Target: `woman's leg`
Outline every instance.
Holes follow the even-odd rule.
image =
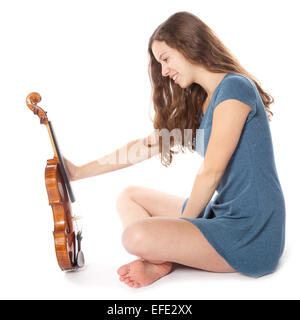
[[[144,218],[163,216],[168,217],[180,217],[183,204],[185,197],[176,196],[168,193],[158,191],[153,189],[140,186],[128,186],[125,190],[121,192],[117,200],[116,206],[123,226],[125,228],[132,223]]]
[[[126,272],[126,283],[131,286],[138,287],[150,284],[171,271],[171,262],[177,263],[202,270],[225,273],[230,272],[236,272],[215,250],[209,243],[197,227],[190,222],[183,219],[164,217],[155,217],[153,218],[146,218],[135,222],[128,226],[123,233],[122,240],[124,247],[130,253],[141,257],[146,261],[137,260],[123,267],[123,271]],[[152,263],[155,261],[168,261],[168,263],[158,264]]]
[[[130,186],[125,189],[118,197],[116,206],[124,229],[131,224],[142,219],[161,216],[170,217],[176,217],[180,216],[182,208],[185,198],[167,193],[158,191],[157,190],[140,186]],[[139,256],[140,259],[131,263],[131,269],[134,268],[139,267],[142,274],[145,268],[149,269],[151,266],[160,270],[156,270],[164,275],[170,272],[172,267],[172,263],[164,261],[155,261],[147,262]],[[129,267],[129,264],[125,264],[118,269],[118,273],[120,277],[120,280],[131,286],[137,286],[130,280],[128,271]]]
[[[177,219],[180,215],[185,198],[172,195],[152,189],[143,187],[132,186],[125,189],[120,195],[117,202],[117,209],[121,218],[125,230],[122,237],[123,244],[127,251],[144,259],[136,260],[129,264],[125,265],[118,269],[120,280],[131,286],[136,287],[148,284],[171,271],[172,265],[171,261],[205,270],[221,272],[235,272],[215,251],[210,245],[199,230],[191,223],[181,219]],[[201,248],[200,253],[195,249],[190,257],[190,248],[195,241]],[[172,236],[175,236],[174,246],[165,245],[163,241],[167,240],[172,241]],[[172,257],[172,248],[182,257]],[[201,258],[206,257],[200,264],[198,260],[195,262],[190,259]],[[179,247],[183,250],[181,253],[177,252],[177,243],[180,239]],[[192,235],[196,238],[190,243],[188,239]],[[153,274],[155,275],[156,279],[153,280]],[[221,270],[219,264],[221,260]],[[183,256],[188,253],[187,257]],[[181,233],[183,229],[185,233]],[[187,237],[183,234],[187,233]],[[148,219],[151,217],[155,219]]]

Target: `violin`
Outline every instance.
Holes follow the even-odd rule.
[[[54,154],[53,159],[47,160],[45,171],[45,182],[49,203],[52,208],[54,223],[54,229],[53,233],[56,256],[59,267],[64,271],[74,271],[84,267],[85,262],[83,253],[81,249],[82,231],[77,231],[77,227],[76,220],[79,218],[72,215],[71,205],[75,200],[75,198],[71,187],[63,157],[59,149],[58,145],[51,122],[47,119],[47,112],[37,105],[41,100],[40,94],[33,92],[28,95],[26,99],[26,104],[33,113],[39,117],[40,123],[45,125],[48,131]]]

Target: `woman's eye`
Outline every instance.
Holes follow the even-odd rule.
[[[167,62],[168,58],[165,58],[163,61]]]

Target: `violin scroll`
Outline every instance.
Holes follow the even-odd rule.
[[[41,101],[41,97],[39,93],[33,92],[29,94],[28,95],[26,99],[28,101],[33,104],[36,104],[40,102]]]
[[[41,101],[41,97],[39,93],[33,92],[27,96],[26,101],[27,106],[32,110],[34,114],[38,116],[40,119],[40,123],[43,124],[47,125],[48,123],[47,112],[40,107],[36,105]]]

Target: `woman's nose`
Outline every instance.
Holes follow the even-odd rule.
[[[166,77],[167,76],[168,76],[170,69],[166,67],[162,67],[162,76]]]

